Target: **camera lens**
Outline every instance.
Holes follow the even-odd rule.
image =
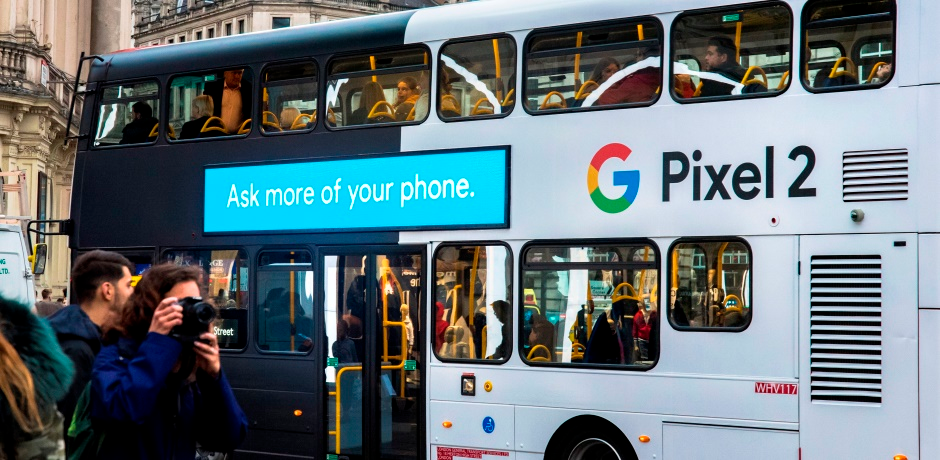
[[[209,325],[215,317],[215,311],[213,307],[209,304],[204,302],[199,302],[194,307],[194,315],[197,320],[202,324]]]

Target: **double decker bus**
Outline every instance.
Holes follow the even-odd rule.
[[[934,257],[940,248],[940,217],[931,204],[940,165],[931,155],[937,140],[940,63],[929,50],[940,40],[940,4],[926,0],[634,1],[521,0],[478,2],[102,55],[91,67],[74,178],[70,247],[78,253],[97,247],[120,251],[142,265],[167,262],[200,266],[219,317],[213,327],[223,349],[223,367],[251,424],[238,458],[538,459],[829,458],[888,459],[940,458],[940,362],[940,294]]]

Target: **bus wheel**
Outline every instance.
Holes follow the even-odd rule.
[[[568,421],[556,432],[546,449],[545,460],[637,460],[637,456],[629,442],[622,432],[609,422],[598,417],[588,416],[581,416]]]

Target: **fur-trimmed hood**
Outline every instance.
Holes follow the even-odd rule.
[[[37,399],[46,404],[53,404],[66,393],[72,380],[74,372],[72,361],[62,352],[55,334],[46,321],[33,314],[28,306],[5,299],[0,298],[0,330],[17,351],[32,375],[36,390]]]

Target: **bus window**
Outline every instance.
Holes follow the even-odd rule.
[[[527,43],[525,77],[525,110],[534,114],[606,106],[649,105],[658,98],[662,87],[662,28],[658,21],[651,19],[581,26],[533,32]]]
[[[434,321],[433,335],[435,355],[442,360],[484,360],[492,362],[505,362],[511,353],[511,291],[512,263],[509,249],[501,245],[441,245],[435,253],[435,270],[436,276],[434,305],[432,310]]]
[[[426,118],[428,109],[429,53],[423,47],[364,55],[339,58],[330,62],[328,70],[327,96],[327,126],[334,128],[380,124],[421,122]]]
[[[618,366],[647,369],[653,366],[658,358],[660,347],[658,295],[658,253],[654,246],[642,243],[636,244],[614,243],[610,245],[576,246],[531,246],[525,249],[522,267],[523,301],[519,307],[522,335],[518,341],[521,356],[526,363],[545,363]]]
[[[750,249],[742,241],[695,241],[683,240],[673,246],[670,259],[670,291],[668,314],[669,320],[675,329],[740,331],[746,329],[751,320],[750,283],[751,261]]]
[[[501,37],[488,39],[450,43],[442,47],[438,73],[438,99],[437,104],[439,115],[443,120],[454,120],[468,117],[507,116],[512,109],[515,100],[516,56],[515,42],[509,37]]]
[[[171,140],[187,140],[228,136],[245,135],[250,132],[252,121],[252,90],[250,72],[245,68],[232,68],[223,70],[178,77],[173,78],[170,82],[169,113],[171,128],[167,134]]]
[[[292,64],[272,66],[267,68],[262,79],[264,89],[262,99],[262,118],[261,131],[266,134],[274,133],[306,131],[312,129],[316,123],[317,113],[317,68],[314,62],[304,62]]]
[[[245,251],[236,249],[194,250],[169,251],[164,253],[163,260],[179,265],[200,267],[204,274],[203,283],[206,287],[205,300],[215,307],[217,314],[213,326],[213,331],[217,336],[220,349],[243,350],[247,344],[248,330],[248,261]]]
[[[262,251],[258,260],[257,289],[257,307],[258,348],[263,351],[269,351],[303,353],[309,352],[313,346],[313,305],[314,293],[312,257],[308,251],[296,250]]]
[[[824,91],[834,89],[862,89],[878,87],[888,83],[894,72],[894,40],[895,2],[891,0],[839,1],[825,0],[806,3],[803,11],[804,49],[808,50],[803,59],[803,84],[810,91]]]
[[[95,136],[94,147],[122,144],[136,144],[151,143],[157,140],[159,108],[159,86],[157,82],[142,82],[136,83],[110,86],[103,89],[98,114],[98,123]]]
[[[733,98],[774,95],[783,92],[789,85],[791,70],[791,31],[792,17],[788,8],[782,4],[764,5],[755,7],[739,7],[702,13],[683,14],[675,21],[672,34],[673,94],[678,101],[693,101],[699,98]],[[701,68],[690,66],[687,61],[690,56],[694,56]]]

